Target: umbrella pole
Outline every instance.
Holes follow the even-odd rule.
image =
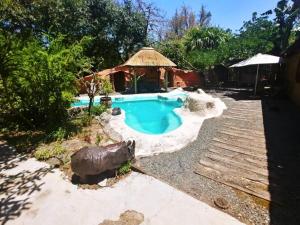
[[[257,88],[258,79],[259,71],[259,63],[257,67],[257,72],[255,82],[254,92],[254,96],[256,96]]]

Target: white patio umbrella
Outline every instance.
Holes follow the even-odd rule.
[[[254,95],[256,95],[258,79],[259,70],[259,66],[263,64],[276,64],[280,63],[280,57],[275,56],[271,55],[263,54],[259,53],[259,54],[240,62],[231,66],[230,67],[230,68],[237,67],[242,67],[252,65],[257,65],[257,71],[256,75],[254,91]]]

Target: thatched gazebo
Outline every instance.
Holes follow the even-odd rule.
[[[134,90],[136,94],[137,92],[137,75],[135,71],[135,68],[142,68],[140,67],[146,68],[150,67],[157,68],[165,68],[176,67],[177,65],[167,58],[158,52],[153,48],[147,47],[143,47],[142,49],[135,54],[122,65],[128,67],[129,67],[133,73],[134,79]],[[167,71],[165,74],[165,82],[166,90],[168,84]]]

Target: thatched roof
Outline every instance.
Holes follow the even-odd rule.
[[[152,48],[146,47],[144,47],[134,55],[127,61],[123,64],[124,66],[137,67],[174,67],[177,65],[176,64]]]

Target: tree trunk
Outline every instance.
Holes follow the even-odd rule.
[[[89,105],[88,110],[89,115],[91,115],[91,108],[93,105],[93,103],[94,97],[90,97]]]

